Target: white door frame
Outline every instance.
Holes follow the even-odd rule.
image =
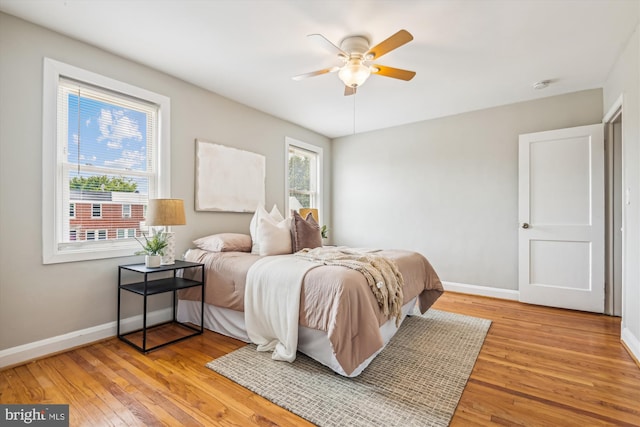
[[[609,205],[608,210],[609,215],[606,225],[607,235],[606,284],[606,292],[615,292],[614,286],[612,282],[613,278],[613,270],[615,263],[611,250],[612,240],[611,233],[615,233],[612,215],[614,207]],[[612,105],[604,116],[602,121],[605,126],[605,139],[606,137],[605,146],[608,150],[613,148],[613,141],[611,141],[611,127],[618,118],[623,116],[623,95],[621,94]],[[622,214],[620,240],[620,254],[621,272],[625,272],[625,253],[624,249],[625,245],[625,235],[624,231],[626,222],[625,215],[625,178],[623,172],[621,174],[621,190],[622,198],[620,207]],[[624,317],[624,301],[621,302],[620,313],[616,313],[613,300],[610,293],[607,299],[607,304],[605,308],[605,313],[611,315],[619,315]],[[623,133],[621,132],[620,156],[621,162],[620,166],[621,172],[625,170],[624,159],[624,142]],[[613,192],[613,171],[609,168],[606,179],[608,180],[606,191]],[[625,274],[620,274],[621,288],[618,290],[624,299]],[[613,161],[613,150],[610,150],[606,153],[608,165],[610,165],[609,160]],[[607,193],[607,202],[611,196]]]

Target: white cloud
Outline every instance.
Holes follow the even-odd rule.
[[[111,161],[105,161],[103,166],[110,167],[115,167],[127,169],[131,169],[140,170],[145,169],[144,164],[146,157],[145,153],[140,151],[128,150],[123,150],[121,158]]]
[[[126,139],[142,140],[142,135],[139,130],[137,122],[131,119],[125,115],[124,110],[114,111],[102,108],[98,121],[100,133],[99,141],[107,140],[107,146],[112,149],[118,149],[122,148],[122,141]]]
[[[80,158],[81,161],[94,162],[97,160],[97,157],[94,155],[87,157],[81,153]]]

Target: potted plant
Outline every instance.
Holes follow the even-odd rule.
[[[328,242],[328,227],[325,225],[323,225],[320,230],[323,246],[326,246]]]
[[[149,239],[143,232],[144,242],[143,242],[137,238],[135,239],[142,245],[143,250],[135,252],[136,255],[145,255],[145,265],[152,268],[160,266],[162,257],[164,254],[164,250],[168,244],[166,237],[163,233],[156,233]]]

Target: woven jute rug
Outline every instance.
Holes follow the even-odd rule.
[[[273,361],[270,352],[257,352],[254,345],[248,345],[210,362],[207,367],[286,409],[319,426],[445,426],[449,424],[491,324],[489,320],[475,318],[431,309],[421,316],[409,316],[387,346],[357,378],[345,378],[300,353],[293,363]]]

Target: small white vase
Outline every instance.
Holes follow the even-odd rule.
[[[159,267],[161,264],[162,256],[158,255],[146,255],[145,258],[145,263],[146,267],[153,268]]]

